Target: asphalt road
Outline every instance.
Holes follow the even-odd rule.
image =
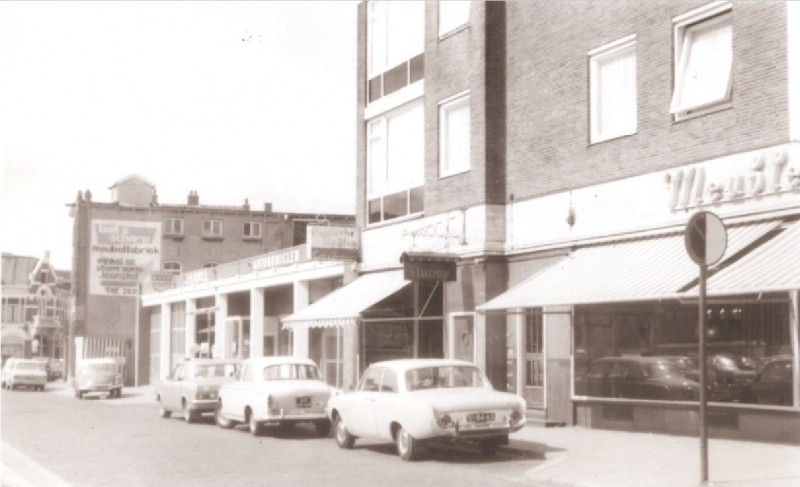
[[[496,457],[487,459],[471,449],[433,448],[425,460],[409,463],[400,461],[392,444],[358,441],[354,450],[340,450],[332,437],[316,438],[313,427],[302,425],[285,434],[271,429],[262,437],[252,437],[243,426],[230,431],[218,428],[209,415],[198,424],[185,424],[182,419],[163,419],[158,416],[156,402],[124,394],[122,399],[95,398],[79,401],[63,390],[50,389],[43,393],[23,390],[2,391],[2,442],[11,446],[74,486],[291,486],[423,486],[517,486],[522,484],[524,473],[543,461],[526,452],[501,451]]]

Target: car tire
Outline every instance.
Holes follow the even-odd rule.
[[[195,423],[197,420],[197,416],[196,412],[190,409],[185,401],[183,401],[183,413],[184,421],[188,424]]]
[[[77,389],[75,395],[77,399],[82,400],[83,398],[83,392]]]
[[[337,445],[341,448],[346,449],[352,449],[356,438],[348,431],[341,416],[337,415],[335,418],[335,437]]]
[[[323,421],[319,421],[314,423],[317,435],[317,436],[322,437],[326,437],[329,435],[331,428],[331,423],[327,419]]]
[[[420,441],[414,438],[406,429],[401,426],[396,433],[396,443],[398,454],[403,461],[412,461],[418,458],[422,446]]]
[[[225,419],[222,414],[222,403],[218,401],[215,411],[215,420],[217,425],[221,428],[226,429],[230,429],[234,427],[235,423],[231,420]]]
[[[487,457],[492,457],[496,455],[500,447],[500,443],[496,440],[491,439],[487,440],[483,440],[478,443],[478,447],[480,452],[482,456]]]
[[[171,411],[167,410],[159,401],[159,416],[162,418],[167,419],[171,417]]]
[[[263,424],[259,422],[255,419],[255,415],[251,411],[248,415],[248,424],[250,433],[254,436],[260,436],[263,431]]]

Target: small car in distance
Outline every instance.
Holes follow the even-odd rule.
[[[2,371],[2,386],[10,390],[13,390],[18,387],[24,387],[31,388],[35,390],[44,391],[47,380],[47,373],[43,362],[29,359],[9,358],[4,365]]]
[[[176,365],[171,374],[156,387],[156,398],[159,404],[159,415],[164,418],[169,418],[173,412],[180,412],[187,423],[196,422],[203,413],[213,413],[217,402],[219,389],[222,383],[232,379],[238,364],[237,360],[193,359]]]
[[[109,398],[120,397],[123,385],[121,368],[121,364],[115,358],[92,358],[81,360],[77,367],[73,384],[76,398],[83,399],[83,396],[90,393],[107,393]]]
[[[489,381],[476,365],[466,361],[446,359],[402,359],[374,363],[364,373],[355,391],[334,396],[328,403],[328,414],[334,425],[336,442],[340,448],[351,449],[357,437],[395,442],[400,459],[407,461],[419,458],[424,452],[427,442],[457,442],[477,444],[482,454],[491,455],[508,442],[509,433],[522,429],[526,422],[526,401],[513,394],[494,390]]]
[[[231,428],[240,422],[248,424],[251,434],[259,436],[267,425],[274,425],[287,428],[297,423],[313,423],[319,436],[323,437],[328,435],[331,425],[325,413],[325,407],[334,389],[322,380],[318,367],[313,361],[307,358],[288,356],[253,358],[243,361],[233,380],[221,385],[215,411],[216,421],[219,426],[226,429]]]

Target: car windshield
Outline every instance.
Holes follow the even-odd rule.
[[[86,364],[86,368],[88,371],[103,372],[117,372],[117,364],[113,363],[95,363],[93,364]]]
[[[305,364],[280,364],[265,367],[263,371],[263,376],[265,380],[315,380],[320,378],[319,372],[316,366]]]
[[[483,375],[477,367],[465,366],[439,366],[435,367],[428,367],[410,370],[406,372],[406,379],[407,387],[409,391],[438,388],[475,387],[486,387],[487,385]]]
[[[235,364],[231,363],[227,363],[225,364],[211,364],[195,365],[194,370],[193,377],[198,378],[202,378],[206,377],[210,378],[217,377],[227,377],[232,376],[235,370]]]
[[[659,378],[682,377],[682,374],[674,364],[662,362],[647,364],[644,369],[645,375],[648,377]]]
[[[41,362],[18,362],[15,368],[19,369],[38,370],[45,370],[45,364]]]

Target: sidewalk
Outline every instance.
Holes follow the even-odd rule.
[[[677,487],[701,486],[700,438],[568,427],[547,428],[530,425],[512,436],[509,448],[529,451],[547,461],[526,473],[526,483],[544,487]],[[800,485],[800,446],[741,441],[710,439],[709,444],[709,485],[729,487],[787,487]]]

